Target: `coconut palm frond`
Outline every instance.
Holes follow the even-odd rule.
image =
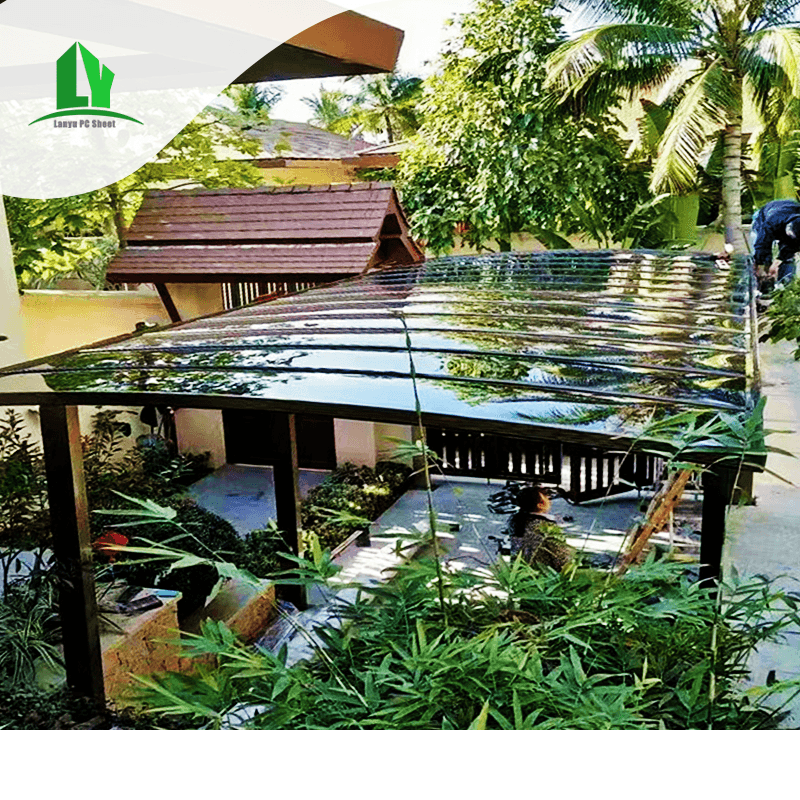
[[[693,185],[697,176],[697,165],[712,133],[719,128],[719,120],[726,117],[728,110],[736,106],[736,99],[729,75],[719,62],[715,62],[699,73],[693,80],[674,112],[671,120],[663,136],[651,179],[651,188],[655,191],[681,191]]]
[[[754,87],[765,87],[770,80],[773,87],[783,92],[788,92],[796,97],[800,97],[800,28],[794,27],[782,26],[763,29],[752,35],[741,52],[739,58],[742,69]]]
[[[800,0],[755,0],[748,5],[746,12],[751,32],[761,28],[778,26],[800,21]]]
[[[663,72],[668,65],[687,57],[690,51],[691,32],[663,26],[633,24],[604,25],[581,35],[555,50],[548,58],[545,88],[560,94],[564,100],[578,96],[592,83],[595,77],[612,73],[626,81],[626,89],[649,84],[654,73]]]
[[[651,0],[593,0],[589,3],[565,1],[561,4],[568,9],[583,9],[589,18],[598,21],[633,21],[637,22],[670,25],[682,27],[689,23],[696,12],[695,3],[690,0],[660,0],[656,3]]]

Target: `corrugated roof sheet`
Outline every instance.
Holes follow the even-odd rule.
[[[751,276],[743,261],[718,261],[714,256],[643,252],[555,252],[446,258],[377,272],[293,296],[54,357],[0,373],[0,401],[10,403],[61,401],[80,403],[165,402],[188,406],[294,409],[365,419],[413,420],[415,403],[404,324],[408,329],[423,414],[429,424],[462,424],[496,432],[606,446],[634,441],[648,423],[688,410],[749,414],[757,394]]]

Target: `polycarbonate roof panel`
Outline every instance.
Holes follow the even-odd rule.
[[[647,422],[689,409],[746,412],[753,409],[756,385],[751,276],[743,261],[728,262],[709,255],[619,251],[551,251],[446,258],[385,270],[292,296],[82,349],[0,372],[0,400],[7,403],[54,402],[45,395],[56,392],[66,402],[138,403],[147,400],[187,406],[226,407],[248,398],[250,407],[315,409],[338,416],[411,419],[416,408],[408,354],[413,358],[421,407],[429,422],[469,420],[477,427],[531,435],[600,444],[612,437],[635,438]]]

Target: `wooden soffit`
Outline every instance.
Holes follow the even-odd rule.
[[[274,49],[241,74],[233,83],[242,83],[390,72],[394,69],[404,35],[403,31],[352,11],[345,11],[308,28]]]

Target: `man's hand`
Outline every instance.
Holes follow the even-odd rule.
[[[776,258],[772,263],[768,271],[768,276],[772,278],[777,278],[779,268],[782,262],[781,260]]]

